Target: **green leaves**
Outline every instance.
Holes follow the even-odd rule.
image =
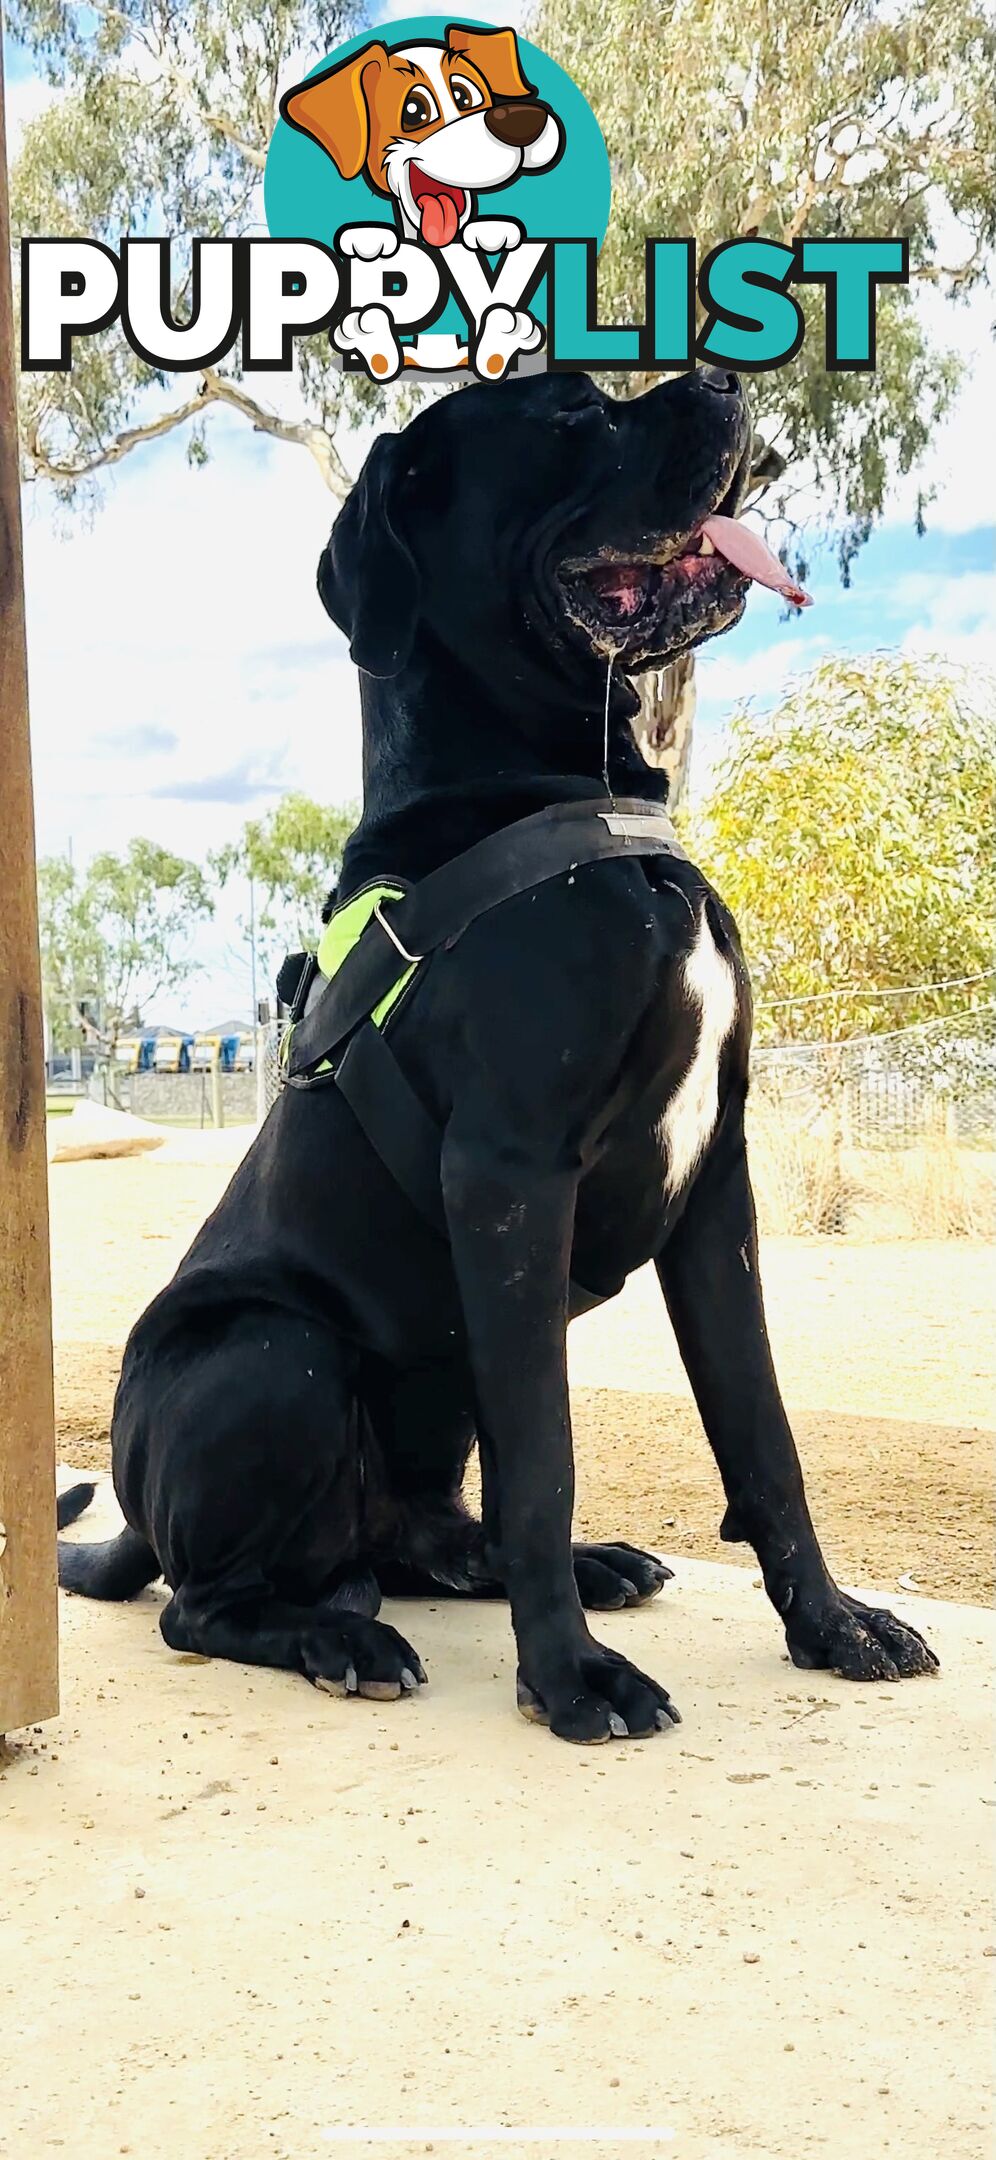
[[[915,277],[930,276],[946,291],[963,293],[982,278],[996,220],[995,29],[991,15],[970,0],[901,0],[886,12],[873,0],[842,8],[837,0],[657,0],[540,0],[530,34],[573,74],[599,116],[614,168],[613,211],[599,278],[603,320],[629,321],[642,306],[644,236],[696,236],[700,259],[718,242],[750,231],[787,244],[805,237],[906,236]],[[787,484],[770,487],[765,506],[792,525],[794,492],[802,482],[817,495],[837,543],[844,575],[895,477],[913,469],[958,383],[958,359],[930,343],[904,288],[880,288],[877,372],[828,374],[824,362],[822,289],[799,289],[808,336],[790,367],[752,379],[751,391],[761,437],[785,456]],[[954,211],[962,228],[947,269],[937,269],[937,235]]]
[[[38,866],[40,932],[44,996],[55,1044],[79,1040],[74,1010],[82,998],[101,1002],[105,1034],[113,1043],[124,1024],[156,995],[181,985],[198,966],[188,947],[196,923],[212,914],[214,902],[203,870],[149,840],[134,839],[122,857],[106,851],[94,857],[86,871],[77,871],[68,855],[43,859]]]
[[[692,847],[738,919],[759,1004],[759,1038],[834,1038],[886,1028],[965,1008],[966,994],[925,991],[897,1002],[870,994],[980,974],[992,968],[996,873],[993,839],[996,786],[996,684],[964,677],[942,663],[883,654],[821,663],[772,713],[760,717],[742,707],[732,722],[730,748],[692,825]],[[764,1010],[772,1000],[818,997],[819,1005]]]
[[[118,247],[123,233],[177,235],[171,304],[178,321],[189,314],[189,275],[182,258],[188,237],[234,236],[263,229],[261,183],[267,148],[277,117],[279,94],[307,54],[319,57],[358,27],[362,15],[352,0],[268,0],[200,0],[185,8],[150,6],[147,0],[115,0],[113,7],[64,5],[62,0],[14,0],[9,24],[62,94],[27,127],[10,182],[13,237],[84,234]],[[203,377],[168,383],[172,406],[150,394],[163,382],[131,351],[117,326],[78,343],[71,372],[21,376],[21,435],[26,474],[49,478],[62,499],[70,502],[100,468],[160,432],[198,417],[198,387],[206,409],[225,400],[217,385],[239,381],[238,356]],[[327,339],[315,339],[298,383],[308,407],[306,424],[282,436],[311,449],[327,484],[344,493],[330,447],[318,434],[369,416],[376,399],[334,364]],[[273,433],[271,407],[246,396],[240,408],[251,423]]]
[[[357,810],[320,805],[300,793],[288,793],[264,818],[247,821],[239,840],[211,857],[211,867],[223,887],[234,878],[251,881],[256,889],[256,931],[266,957],[279,960],[287,949],[315,949],[320,937],[322,904],[338,877],[343,847],[358,818]]]

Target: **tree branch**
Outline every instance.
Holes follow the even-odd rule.
[[[205,112],[202,116],[206,126],[218,133],[235,147],[250,165],[261,172],[266,168],[266,153],[247,141],[223,115]],[[171,70],[176,80],[182,79]]]
[[[58,460],[42,447],[37,422],[24,424],[23,447],[31,468],[28,477],[64,482],[81,480],[119,461],[137,447],[171,432],[188,421],[201,416],[209,404],[225,404],[249,421],[254,430],[306,449],[315,461],[327,489],[341,502],[345,500],[354,483],[327,429],[315,421],[287,421],[260,404],[241,384],[209,367],[201,373],[197,395],[145,424],[124,430],[90,457]]]
[[[203,379],[209,395],[238,411],[250,421],[255,430],[307,449],[317,464],[325,485],[340,501],[344,501],[354,483],[339,454],[327,429],[313,421],[288,421],[269,411],[250,395],[241,384],[208,368],[204,372]]]
[[[78,480],[119,461],[137,446],[167,434],[203,410],[206,394],[202,391],[179,406],[140,426],[123,430],[109,443],[91,456],[74,461],[51,458],[41,445],[36,424],[25,422],[23,429],[23,446],[32,467],[29,478],[44,477],[55,481]]]

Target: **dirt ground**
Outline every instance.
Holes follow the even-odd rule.
[[[868,1688],[793,1669],[753,1566],[715,1566],[719,1491],[652,1278],[571,1331],[583,1525],[634,1534],[675,1554],[675,1579],[644,1613],[598,1616],[601,1637],[668,1683],[685,1721],[665,1738],[569,1749],[515,1715],[515,1646],[504,1608],[424,1601],[383,1612],[415,1640],[430,1677],[415,1703],[336,1701],[295,1676],[169,1652],[160,1635],[161,1587],[126,1605],[61,1599],[61,1715],[0,1747],[0,2055],[5,2073],[0,2149],[13,2160],[59,2151],[86,2160],[159,2148],[188,2160],[319,2160],[324,2153],[528,2160],[641,2152],[650,2160],[980,2160],[989,2149],[987,2018],[996,1951],[983,1882],[991,1835],[991,1616],[937,1594],[985,1589],[990,1257],[979,1247],[770,1241],[764,1256],[775,1345],[830,1554],[839,1571],[920,1625],[942,1660],[931,1680]],[[176,1159],[147,1158],[52,1167],[60,1451],[65,1464],[106,1465],[108,1411],[124,1334],[224,1185],[224,1167]],[[109,1536],[120,1521],[106,1478],[75,1536]]]
[[[994,1265],[991,1247],[967,1241],[850,1244],[844,1239],[767,1239],[761,1254],[770,1328],[783,1388],[805,1466],[813,1509],[832,1565],[844,1582],[910,1586],[932,1596],[983,1602],[992,1596],[992,1437],[996,1392],[993,1352]],[[673,1554],[749,1562],[752,1556],[718,1543],[721,1491],[652,1273],[633,1279],[622,1298],[571,1328],[571,1373],[577,1449],[579,1534],[623,1535]],[[77,1468],[107,1469],[109,1412],[124,1339],[138,1312],[168,1277],[227,1182],[229,1166],[150,1157],[57,1164],[50,1170],[59,1456]]]
[[[416,1642],[431,1677],[416,1703],[336,1702],[294,1676],[168,1652],[158,1632],[161,1591],[124,1606],[62,1599],[62,1716],[0,1752],[2,2128],[6,2160],[105,2160],[160,2151],[174,2160],[321,2160],[321,2156],[535,2160],[826,2160],[981,2160],[989,2151],[987,1999],[996,1967],[984,1872],[993,1835],[990,1707],[993,1621],[977,1609],[897,1595],[891,1602],[925,1631],[942,1659],[936,1679],[870,1688],[789,1667],[769,1603],[745,1570],[684,1559],[658,1603],[640,1614],[599,1616],[599,1635],[668,1683],[685,1721],[667,1737],[588,1750],[564,1747],[514,1713],[514,1644],[504,1608],[424,1604],[384,1609]],[[105,1487],[79,1534],[107,1536],[116,1523]]]

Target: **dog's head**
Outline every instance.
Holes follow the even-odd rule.
[[[608,398],[585,375],[547,374],[453,392],[418,415],[401,434],[379,437],[335,526],[319,567],[319,588],[328,612],[347,635],[356,665],[377,677],[398,675],[423,639],[446,652],[496,694],[568,703],[595,695],[611,651],[621,676],[660,664],[732,625],[742,613],[749,581],[706,542],[702,525],[715,514],[735,518],[746,486],[752,437],[747,405],[737,377],[706,369],[666,382],[634,401]]]
[[[319,143],[346,180],[363,174],[375,192],[396,197],[412,230],[429,246],[448,246],[470,214],[473,195],[507,185],[521,173],[548,169],[560,157],[564,141],[562,126],[523,75],[514,30],[486,30],[449,25],[443,45],[420,44],[391,49],[377,40],[285,93],[280,109],[287,122]]]

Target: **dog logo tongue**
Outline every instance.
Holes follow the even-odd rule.
[[[420,204],[422,240],[429,246],[439,248],[452,244],[458,229],[458,214],[451,195],[427,195],[422,197]]]
[[[411,171],[411,187],[420,222],[420,236],[423,243],[434,248],[441,248],[450,245],[457,235],[460,217],[465,208],[466,198],[463,190],[440,182],[412,166]]]

